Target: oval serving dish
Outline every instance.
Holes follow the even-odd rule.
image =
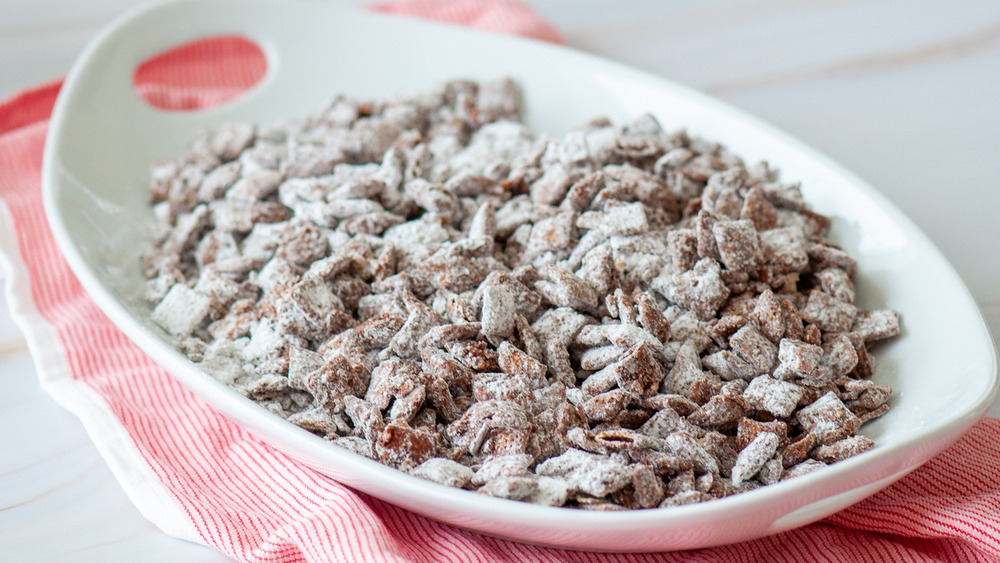
[[[409,510],[456,525],[515,540],[576,549],[637,552],[699,548],[755,538],[805,525],[861,500],[897,480],[958,439],[986,410],[997,390],[996,354],[984,321],[958,275],[922,233],[888,201],[861,180],[782,132],[704,95],[649,74],[562,47],[441,25],[360,12],[325,3],[257,0],[177,0],[137,10],[114,23],[87,47],[64,84],[52,117],[42,170],[47,215],[61,250],[88,293],[123,332],[195,393],[270,445],[333,479]],[[867,309],[894,308],[903,314],[903,335],[877,348],[875,382],[894,387],[891,412],[861,429],[877,443],[871,451],[796,479],[707,503],[642,511],[596,512],[536,506],[444,487],[403,473],[341,449],[275,416],[204,373],[173,347],[168,336],[152,322],[142,298],[144,283],[140,262],[152,216],[146,197],[150,164],[158,158],[181,154],[196,128],[228,122],[268,122],[305,116],[338,93],[375,99],[422,91],[451,78],[489,79],[509,75],[523,87],[526,122],[533,130],[557,135],[594,116],[604,115],[619,123],[650,111],[668,131],[685,127],[690,133],[719,141],[748,162],[766,159],[789,180],[801,180],[804,196],[814,210],[834,218],[830,237],[858,260],[858,305]],[[190,40],[233,33],[256,41],[268,58],[268,72],[253,90],[223,107],[187,113],[162,112],[146,105],[131,88],[134,69],[150,56]]]

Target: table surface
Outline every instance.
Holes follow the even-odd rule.
[[[819,0],[806,3],[789,0],[644,1],[532,0],[527,2],[557,27],[570,45],[638,67],[714,95],[783,129],[859,174],[901,208],[943,251],[969,287],[994,334],[1000,334],[1000,66],[1000,3],[995,0]],[[0,553],[14,561],[228,561],[212,550],[168,537],[143,518],[127,498],[77,420],[41,391],[21,334],[9,317],[5,296],[0,303],[0,417],[17,425],[0,443]],[[0,100],[21,89],[64,76],[86,41],[111,19],[141,2],[134,0],[46,1],[0,0]],[[1000,417],[1000,401],[989,412]]]

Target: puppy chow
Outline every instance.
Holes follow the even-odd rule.
[[[149,191],[156,221],[154,241],[143,259],[152,320],[176,339],[177,347],[207,372],[272,412],[340,447],[430,481],[499,498],[589,510],[649,509],[708,501],[802,475],[874,447],[858,429],[890,408],[891,388],[877,383],[872,348],[901,332],[898,312],[857,308],[856,261],[825,237],[831,221],[809,209],[797,184],[783,181],[768,163],[746,163],[718,143],[663,129],[651,114],[617,126],[602,117],[559,137],[537,135],[520,122],[520,93],[514,81],[502,79],[490,82],[452,81],[427,94],[381,101],[337,97],[326,109],[302,121],[270,125],[227,124],[197,138],[188,155],[155,164]]]

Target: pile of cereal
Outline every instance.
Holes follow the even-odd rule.
[[[558,139],[535,135],[519,122],[519,90],[509,79],[486,83],[453,81],[428,94],[384,103],[338,98],[324,111],[297,124],[223,126],[198,138],[187,156],[156,164],[150,191],[159,225],[144,264],[153,319],[176,338],[177,346],[205,371],[287,420],[351,451],[425,479],[497,497],[593,510],[665,507],[719,498],[797,476],[872,448],[872,441],[856,432],[862,424],[887,412],[890,388],[872,383],[871,343],[899,333],[897,313],[855,308],[855,260],[824,238],[830,220],[807,209],[797,185],[781,182],[765,162],[748,166],[717,143],[664,131],[650,114],[622,127],[598,118]]]

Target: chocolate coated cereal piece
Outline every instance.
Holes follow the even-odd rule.
[[[843,383],[844,392],[842,398],[853,412],[857,412],[857,409],[862,409],[867,411],[877,409],[886,403],[889,399],[891,395],[891,388],[888,386],[883,386],[877,385],[868,380],[857,380],[846,378],[848,380]]]
[[[724,346],[726,342],[730,337],[747,323],[748,319],[742,315],[725,315],[718,319],[711,328],[709,334],[714,341],[721,346]]]
[[[485,342],[479,341],[452,341],[445,345],[447,351],[451,354],[458,360],[473,370],[482,372],[491,371],[499,371],[498,353],[489,347]]]
[[[152,312],[151,319],[170,333],[180,336],[188,335],[195,331],[208,317],[210,303],[209,298],[196,292],[185,285],[178,283],[171,287],[163,299]]]
[[[846,332],[850,330],[854,322],[858,310],[851,304],[840,300],[822,291],[814,290],[809,293],[809,298],[806,305],[800,312],[804,320],[814,324],[825,332]]]
[[[697,239],[697,247],[698,255],[702,257],[717,260],[721,258],[713,230],[713,228],[718,219],[716,215],[706,209],[702,209],[697,215],[694,221],[694,226]]]
[[[775,182],[776,177],[771,177],[766,179],[763,187],[765,195],[772,204],[778,207],[795,211],[804,209],[806,205],[801,193],[799,184],[795,183],[790,184],[786,183]]]
[[[778,363],[778,347],[755,327],[751,325],[746,325],[729,338],[729,343],[733,350],[749,363],[757,369],[758,373],[770,373]]]
[[[623,389],[614,389],[595,396],[585,402],[582,406],[587,417],[591,421],[605,421],[613,419],[624,410],[626,406],[637,400],[637,395],[629,390]]]
[[[742,395],[750,408],[766,412],[778,418],[785,418],[791,415],[795,409],[802,395],[801,389],[795,384],[774,379],[767,374],[763,374],[753,379]]]
[[[775,454],[780,440],[778,436],[768,431],[760,434],[750,443],[740,451],[732,471],[732,483],[737,486],[745,480],[749,479],[756,475]]]
[[[501,369],[509,375],[522,378],[533,386],[537,383],[543,381],[546,370],[545,365],[515,347],[505,340],[498,348],[498,359]]]
[[[811,454],[812,458],[825,463],[835,463],[842,460],[862,453],[874,447],[874,442],[865,436],[861,435],[855,435],[828,445],[822,445],[814,449]]]
[[[536,291],[557,307],[567,307],[581,311],[592,311],[599,306],[600,301],[596,292],[579,277],[574,274],[552,266],[544,266],[539,269],[539,273],[543,279],[535,282],[534,286]]]
[[[409,474],[447,486],[461,488],[465,486],[473,477],[474,472],[469,468],[450,459],[435,457],[427,460],[410,470]]]
[[[569,485],[565,480],[559,478],[539,477],[537,484],[537,490],[526,500],[532,503],[547,506],[562,506],[567,502]]]
[[[389,413],[389,419],[393,421],[403,421],[411,423],[419,410],[424,404],[426,393],[425,385],[418,385],[405,395],[397,397],[393,403]]]
[[[814,273],[814,277],[818,280],[823,291],[840,300],[847,303],[854,303],[856,293],[855,288],[849,277],[845,271],[839,268],[827,268],[818,272]]]
[[[562,212],[556,215],[537,221],[533,226],[521,259],[525,261],[531,261],[543,257],[548,253],[552,253],[553,257],[559,259],[568,257],[577,235],[575,226],[577,219],[575,212]]]
[[[462,416],[464,409],[456,403],[451,387],[444,378],[435,374],[424,372],[421,375],[425,391],[425,407],[429,406],[433,408],[426,408],[418,414],[417,419],[422,414],[433,410],[435,420],[439,418],[447,424]],[[416,419],[413,424],[420,426]]]
[[[420,369],[416,362],[395,358],[391,358],[379,364],[371,371],[370,382],[366,387],[365,400],[383,410],[387,408],[394,397],[404,396],[410,393],[416,386],[417,379]],[[328,370],[333,378],[337,375],[336,370]]]
[[[482,332],[485,336],[504,338],[511,336],[514,328],[515,317],[517,312],[514,301],[514,295],[504,285],[491,285],[484,290],[481,314]]]
[[[727,350],[722,350],[701,358],[703,364],[724,380],[729,381],[738,379],[749,380],[758,374],[757,369],[737,354]]]
[[[858,363],[858,355],[853,345],[847,336],[841,334],[832,338],[822,345],[823,353],[820,364],[832,372],[832,378],[836,379],[851,372]]]
[[[807,376],[815,371],[819,367],[824,351],[822,347],[789,338],[783,338],[779,344],[778,356],[779,364],[773,374],[775,378],[785,380]]]
[[[657,506],[663,501],[665,494],[665,487],[662,481],[650,466],[641,464],[631,466],[632,475],[630,484],[612,494],[617,504],[630,508],[652,508]]]
[[[680,416],[677,412],[667,406],[657,412],[639,428],[640,432],[654,438],[663,438],[675,431],[680,427]]]
[[[659,505],[662,508],[676,506],[681,506],[705,501],[712,499],[708,495],[694,490],[690,490],[688,491],[684,491],[668,497]]]
[[[691,435],[683,431],[676,431],[664,437],[664,441],[667,446],[669,451],[678,456],[685,458],[691,462],[693,469],[699,473],[718,473],[719,467],[717,459],[706,451]]]
[[[334,439],[332,443],[357,454],[377,461],[377,457],[375,454],[371,444],[368,440],[354,436],[345,436]]]
[[[707,258],[702,258],[692,269],[682,273],[673,274],[673,289],[669,297],[683,307],[695,313],[701,320],[708,320],[714,317],[716,312],[729,296],[729,290],[722,280],[720,275],[721,271],[717,262]]]
[[[900,331],[899,316],[897,312],[893,310],[879,310],[875,311],[859,311],[854,321],[851,331],[857,333],[867,342],[889,338],[898,335]]]
[[[513,344],[522,349],[531,357],[543,363],[545,354],[541,342],[530,326],[528,322],[523,315],[518,315],[515,319],[515,330],[511,340]]]
[[[448,425],[448,431],[454,446],[467,449],[474,456],[480,452],[484,455],[489,456],[524,452],[532,426],[521,406],[513,402],[498,400],[477,401],[456,421]]]
[[[423,348],[421,352],[421,358],[424,371],[439,377],[450,385],[454,385],[465,390],[471,390],[474,375],[467,365],[459,361],[453,356],[439,349],[431,348]],[[396,359],[390,359],[390,363]]]
[[[646,435],[635,431],[624,428],[612,430],[602,430],[595,433],[593,437],[594,441],[601,446],[605,453],[609,453],[619,451],[627,451],[632,452],[640,450],[648,450],[656,447],[657,443]]]
[[[471,483],[476,486],[480,486],[501,477],[515,477],[527,475],[529,472],[529,467],[532,463],[532,456],[525,454],[509,454],[494,457],[484,461],[480,467],[471,478]]]
[[[734,427],[738,421],[748,411],[748,402],[738,396],[734,398],[724,396],[720,394],[715,396],[686,418],[690,423],[709,428],[724,430]]]
[[[885,414],[889,409],[889,404],[884,404],[879,407],[870,411],[858,414],[858,418],[860,419],[862,424],[864,424]]]
[[[509,401],[524,406],[528,406],[532,398],[531,388],[527,380],[521,377],[512,376],[503,372],[499,373],[477,373],[474,377],[472,386],[473,394],[477,401],[485,401],[492,400]]]
[[[358,434],[366,438],[370,443],[374,445],[385,424],[383,418],[379,409],[370,403],[356,397],[350,396],[344,397],[344,411],[350,418]]]
[[[322,345],[318,351],[324,353],[329,350],[345,347],[359,347],[366,350],[381,349],[389,345],[391,341],[405,323],[405,319],[391,314],[383,314],[371,318],[333,337]]]
[[[768,461],[757,474],[757,478],[762,484],[767,485],[774,484],[780,480],[784,473],[784,468],[781,459],[776,456]]]
[[[375,450],[381,462],[405,470],[419,465],[431,457],[435,449],[435,445],[432,436],[426,430],[410,427],[405,421],[397,420],[387,424],[375,441]]]
[[[815,263],[814,270],[818,271],[825,268],[832,266],[838,267],[844,270],[851,279],[855,276],[857,267],[857,262],[843,251],[833,247],[820,244],[811,244],[807,246],[807,252],[811,260]]]
[[[568,307],[559,307],[545,312],[532,326],[532,330],[544,341],[550,341],[554,340],[568,343],[573,340],[584,326],[594,321]]]
[[[786,330],[786,320],[780,303],[771,290],[767,287],[757,299],[755,306],[749,317],[766,336],[773,342],[778,343],[784,335]]]
[[[843,403],[833,392],[828,392],[811,404],[801,409],[797,414],[799,422],[810,434],[814,436],[819,444],[824,445],[833,443],[853,434],[860,427],[861,422]]]
[[[641,342],[629,348],[615,365],[614,373],[618,386],[641,396],[649,396],[655,393],[664,377],[662,366],[656,358],[653,346],[645,342]]]
[[[637,303],[638,321],[641,326],[654,337],[662,343],[667,343],[670,339],[670,324],[667,320],[662,311],[648,292],[644,292],[638,298]]]
[[[601,370],[611,364],[616,362],[624,351],[622,348],[614,345],[605,345],[607,346],[591,347],[584,351],[580,356],[580,367],[584,370]]]
[[[759,186],[755,186],[748,191],[743,201],[743,204],[739,215],[740,219],[750,220],[758,231],[765,231],[775,227],[777,220],[777,212],[774,207],[768,200],[764,190]]]
[[[773,267],[777,273],[802,272],[809,266],[809,259],[805,234],[800,227],[781,227],[763,231],[760,233],[764,262]]]
[[[698,343],[693,339],[688,339],[681,347],[673,366],[664,380],[662,389],[670,393],[681,395],[699,404],[703,403],[711,397],[721,385],[719,377],[713,373],[702,369],[698,353]]]
[[[762,256],[760,238],[752,222],[745,220],[734,221],[724,220],[717,222],[713,225],[712,230],[721,259],[728,270],[754,272],[762,263]]]
[[[473,299],[474,303],[481,301],[483,294],[488,288],[496,285],[504,288],[513,295],[518,314],[533,315],[538,309],[541,304],[541,296],[529,288],[511,273],[499,271],[494,271],[489,274],[476,291]]]
[[[464,322],[449,324],[439,325],[429,329],[425,335],[421,338],[418,344],[419,348],[427,348],[440,347],[448,343],[473,339],[480,333],[482,327],[480,323],[476,322]]]
[[[410,312],[406,320],[389,342],[389,346],[398,356],[406,358],[417,357],[419,353],[418,342],[431,328],[447,323],[444,318],[407,292],[403,294]],[[407,294],[410,298],[406,299]]]
[[[326,410],[320,407],[315,407],[293,414],[288,418],[289,422],[297,425],[318,435],[332,440],[336,440],[340,434],[349,433],[351,428],[342,420],[342,415],[332,415]],[[366,454],[367,458],[372,455]]]
[[[603,497],[625,486],[631,479],[631,472],[626,465],[605,456],[589,453],[574,449],[569,449],[562,455],[545,461],[536,468],[536,473],[541,476],[556,476],[564,478],[569,485],[570,490],[580,492],[593,497]]]
[[[782,463],[785,468],[789,468],[806,460],[809,454],[815,447],[817,442],[815,437],[811,434],[806,433],[797,440],[787,445],[782,452]]]
[[[775,434],[779,439],[779,448],[788,445],[788,424],[779,420],[768,422],[762,422],[744,417],[739,420],[735,446],[738,450],[742,450],[759,435],[765,432],[769,432]]]
[[[781,479],[783,481],[807,474],[826,466],[823,462],[811,459],[806,459],[806,460],[793,466],[787,468]]]
[[[582,214],[577,221],[577,226],[581,228],[601,230],[610,235],[632,235],[645,232],[649,229],[649,225],[644,205],[640,202],[635,202],[630,204],[606,206],[606,211],[590,211]]]

